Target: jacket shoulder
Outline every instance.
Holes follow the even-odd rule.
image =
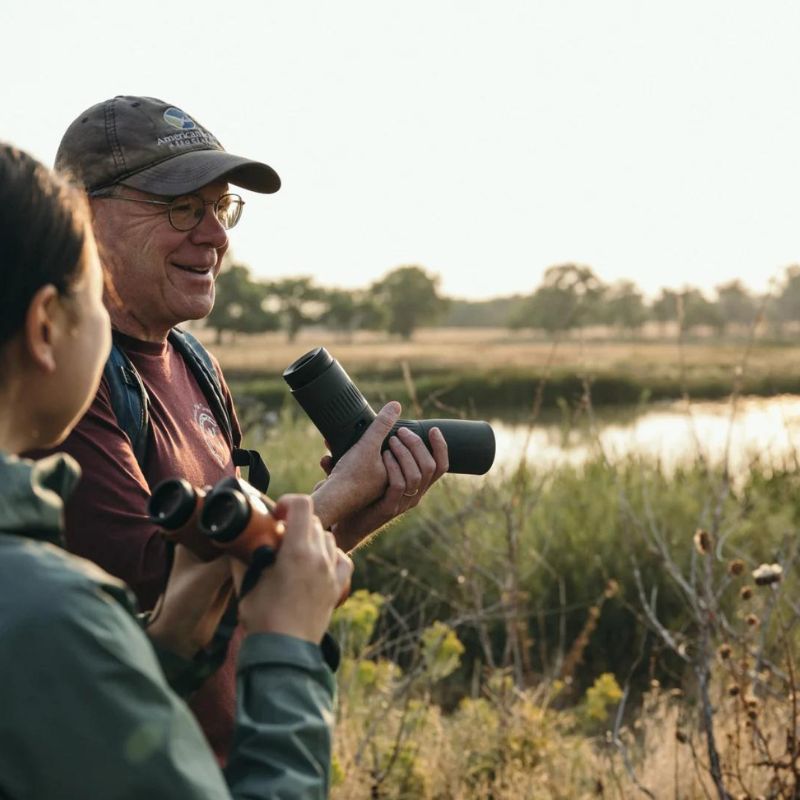
[[[6,622],[15,619],[21,623],[36,619],[39,626],[48,618],[63,618],[72,614],[79,614],[83,597],[91,597],[113,602],[133,616],[136,611],[135,600],[124,583],[106,572],[94,563],[68,553],[58,546],[25,537],[3,534],[0,539],[0,615]]]

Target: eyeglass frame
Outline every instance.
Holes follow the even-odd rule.
[[[87,193],[89,197],[95,199],[109,199],[153,205],[166,206],[166,211],[170,227],[179,232],[186,233],[198,227],[201,223],[205,214],[205,206],[212,206],[215,218],[222,224],[217,213],[220,202],[226,197],[232,197],[238,200],[240,211],[234,224],[229,227],[222,226],[224,230],[230,230],[237,225],[240,220],[245,203],[244,199],[239,195],[235,193],[226,192],[213,201],[204,200],[202,196],[195,192],[178,195],[169,200],[155,200],[139,198],[124,197],[113,193],[117,188],[125,186],[120,183],[119,187],[114,187],[110,189],[102,189]],[[175,225],[172,218],[172,206],[176,201],[188,197],[195,197],[202,203],[203,213],[190,228],[180,228]]]

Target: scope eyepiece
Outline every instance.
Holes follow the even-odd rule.
[[[299,389],[316,379],[334,363],[334,359],[324,347],[318,347],[300,357],[284,370],[283,377],[292,389]]]

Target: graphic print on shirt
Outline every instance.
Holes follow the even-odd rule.
[[[195,403],[193,408],[194,412],[194,420],[203,434],[204,439],[212,455],[221,468],[225,468],[229,458],[229,452],[217,421],[210,409],[200,403]]]

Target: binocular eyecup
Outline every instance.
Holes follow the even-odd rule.
[[[248,563],[256,549],[267,546],[275,550],[279,549],[284,529],[283,523],[271,516],[269,503],[257,490],[245,481],[234,477],[221,479],[208,494],[181,478],[167,479],[155,487],[148,505],[149,520],[160,527],[168,540],[185,545],[201,560],[208,561],[226,553]]]
[[[329,445],[334,463],[357,442],[377,415],[339,363],[324,347],[319,347],[301,356],[284,371],[283,376],[297,401]],[[412,420],[401,419],[396,422],[383,444],[383,449],[388,448],[388,439],[402,426],[418,434],[430,451],[429,432],[432,427],[438,427],[447,443],[449,460],[449,473],[483,475],[490,469],[494,460],[496,447],[494,433],[490,425],[484,421],[454,420],[446,419]]]

